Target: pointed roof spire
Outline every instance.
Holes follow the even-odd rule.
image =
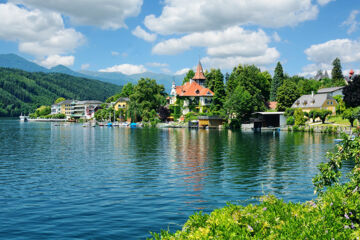
[[[193,78],[193,80],[205,80],[206,78],[203,72],[203,69],[200,61],[199,59],[199,63],[198,63],[195,75]]]

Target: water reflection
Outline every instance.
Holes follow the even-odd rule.
[[[158,232],[161,228],[174,230],[180,228],[189,215],[200,209],[206,212],[225,205],[227,201],[238,202],[256,202],[255,197],[271,193],[283,198],[287,201],[305,201],[314,197],[311,179],[317,172],[316,165],[325,160],[325,152],[333,148],[333,137],[327,135],[300,133],[264,133],[257,134],[234,131],[175,129],[160,129],[96,128],[84,128],[79,124],[57,125],[49,123],[20,123],[16,121],[0,121],[0,143],[3,147],[0,153],[0,204],[5,207],[0,210],[0,237],[5,239],[18,237],[15,233],[20,232],[31,238],[42,238],[45,227],[48,238],[117,238],[123,239],[147,237],[150,230]]]

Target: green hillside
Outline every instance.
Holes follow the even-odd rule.
[[[50,105],[59,97],[63,97],[67,99],[90,100],[98,100],[103,101],[108,97],[120,92],[122,87],[117,85],[89,79],[76,77],[59,73],[39,73],[41,72],[32,73],[20,70],[4,68],[0,68],[0,117],[9,116],[17,116],[21,113],[27,113],[32,112],[38,107],[42,105]]]

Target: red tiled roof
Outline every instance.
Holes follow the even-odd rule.
[[[214,94],[210,89],[203,87],[196,82],[195,81],[191,81],[191,82],[192,83],[188,82],[181,86],[177,86],[176,89],[176,94],[179,96],[213,96]]]
[[[200,61],[199,61],[195,75],[193,78],[195,80],[205,80],[206,78],[203,72],[203,69],[201,64]]]
[[[277,107],[277,102],[275,101],[272,101],[268,102],[268,107],[271,109],[275,110]]]

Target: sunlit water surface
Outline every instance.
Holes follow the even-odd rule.
[[[257,134],[214,130],[109,128],[105,127],[85,128],[80,124],[72,124],[57,126],[53,123],[21,123],[16,120],[0,120],[0,239],[143,239],[150,236],[149,231],[158,232],[162,229],[177,230],[195,210],[209,212],[216,208],[223,207],[228,202],[243,204],[258,202],[257,197],[271,193],[288,201],[303,202],[314,198],[311,179],[317,172],[317,164],[326,160],[325,153],[334,147],[333,136],[316,134],[292,133],[281,132],[280,134],[266,133]]]

